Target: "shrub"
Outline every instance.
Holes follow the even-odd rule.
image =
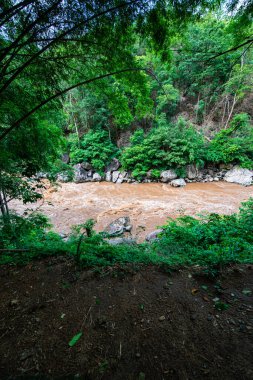
[[[235,115],[233,119],[230,124],[230,128],[226,129],[223,129],[219,132],[216,135],[209,145],[207,152],[206,159],[211,162],[216,163],[236,163],[246,168],[252,168],[253,164],[253,129],[250,123],[249,116],[244,113]]]
[[[140,179],[145,176],[147,171],[152,169],[161,170],[159,171],[169,168],[179,169],[189,164],[193,163],[200,166],[203,164],[204,148],[204,141],[203,136],[197,133],[196,130],[183,119],[180,117],[175,125],[168,124],[165,116],[163,113],[158,120],[158,126],[150,131],[146,137],[143,131],[139,130],[135,132],[131,139],[131,146],[125,149],[122,154],[122,162],[125,169],[132,171],[132,175],[137,178]]]
[[[252,225],[253,219],[253,198],[247,202],[243,203],[238,214],[226,215],[211,214],[199,219],[187,216],[181,217],[175,220],[170,219],[167,225],[163,226],[164,231],[162,234],[161,240],[153,244],[153,248],[156,253],[162,255],[169,255],[171,260],[175,259],[178,263],[183,262],[187,265],[191,265],[197,262],[201,265],[211,265],[224,264],[234,262],[252,262],[253,258],[253,229]]]
[[[88,133],[83,136],[80,143],[80,147],[77,146],[77,142],[71,146],[71,150],[70,157],[73,164],[84,162],[89,162],[93,167],[96,171],[101,172],[104,170],[106,165],[110,162],[113,157],[117,156],[119,152],[117,147],[112,143],[109,137],[109,132],[102,130],[92,131],[91,129]]]

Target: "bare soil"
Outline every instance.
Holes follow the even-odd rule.
[[[1,302],[0,307],[0,379],[127,379],[131,380],[186,379],[230,379],[253,379],[253,345],[252,266],[236,266],[228,268],[217,278],[207,277],[201,268],[193,268],[174,272],[170,272],[153,267],[120,267],[106,268],[101,271],[87,270],[78,271],[73,262],[64,258],[55,258],[31,263],[24,267],[0,267]],[[68,346],[71,338],[81,331],[82,335],[73,347]]]

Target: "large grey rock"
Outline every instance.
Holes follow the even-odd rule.
[[[168,182],[172,180],[177,178],[177,175],[174,170],[167,170],[162,172],[161,171],[160,179],[161,177],[161,182],[167,183]]]
[[[125,172],[122,172],[120,173],[116,182],[116,183],[120,183],[124,182],[124,180],[127,176],[127,172],[123,171]]]
[[[118,171],[113,171],[112,174],[112,182],[115,183],[117,182],[115,181],[117,181],[120,174],[120,172]]]
[[[65,183],[70,181],[70,179],[68,175],[69,174],[63,173],[58,173],[57,176],[57,181],[60,182]]]
[[[118,159],[114,158],[113,158],[110,164],[106,167],[106,171],[117,171],[121,166],[121,164]]]
[[[107,171],[105,175],[105,179],[108,183],[109,182],[112,180],[112,176],[110,171]]]
[[[105,239],[109,244],[113,246],[123,244],[131,245],[136,243],[136,240],[131,238],[127,238],[121,237],[123,238],[118,237],[118,238],[109,239]]]
[[[92,170],[92,165],[91,164],[87,162],[83,162],[82,165],[83,168],[88,171]]]
[[[187,178],[191,179],[195,179],[197,177],[198,173],[196,167],[193,165],[188,165],[186,169],[186,171],[187,175],[186,173]]]
[[[94,173],[92,179],[93,182],[98,182],[102,180],[102,178],[99,173]]]
[[[157,240],[159,234],[163,232],[163,229],[158,229],[154,231],[153,231],[146,236],[145,240],[148,241],[152,241]]]
[[[184,179],[180,178],[181,179],[176,179],[171,181],[170,184],[171,186],[176,187],[181,187],[186,186],[186,183]]]
[[[108,225],[105,230],[110,236],[117,236],[122,234],[126,231],[129,231],[129,227],[131,226],[129,217],[120,217]]]
[[[227,182],[240,184],[244,186],[248,186],[252,184],[253,180],[253,171],[251,170],[241,168],[237,166],[227,172],[224,177],[224,180]]]
[[[88,172],[83,167],[81,163],[74,165],[74,181],[75,183],[79,183],[86,182],[88,176]]]

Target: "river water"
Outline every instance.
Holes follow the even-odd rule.
[[[156,183],[142,184],[117,184],[103,182],[99,183],[67,183],[61,184],[56,188],[49,187],[44,193],[44,200],[32,205],[23,205],[18,201],[13,201],[10,207],[21,213],[27,208],[37,208],[49,217],[56,231],[68,234],[72,225],[82,223],[91,218],[96,219],[96,230],[101,231],[111,222],[120,216],[129,216],[133,227],[133,235],[137,237],[138,241],[142,241],[148,233],[165,223],[168,217],[174,218],[184,214],[193,216],[201,213],[212,212],[223,214],[230,214],[237,211],[241,202],[253,196],[253,187],[243,187],[239,185],[224,182],[202,183],[192,183],[183,188],[174,188],[167,184]]]

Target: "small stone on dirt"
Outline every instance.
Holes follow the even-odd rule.
[[[17,299],[12,300],[10,302],[10,306],[17,306],[19,302]]]
[[[159,321],[163,321],[167,318],[164,316],[160,316],[159,319]]]

